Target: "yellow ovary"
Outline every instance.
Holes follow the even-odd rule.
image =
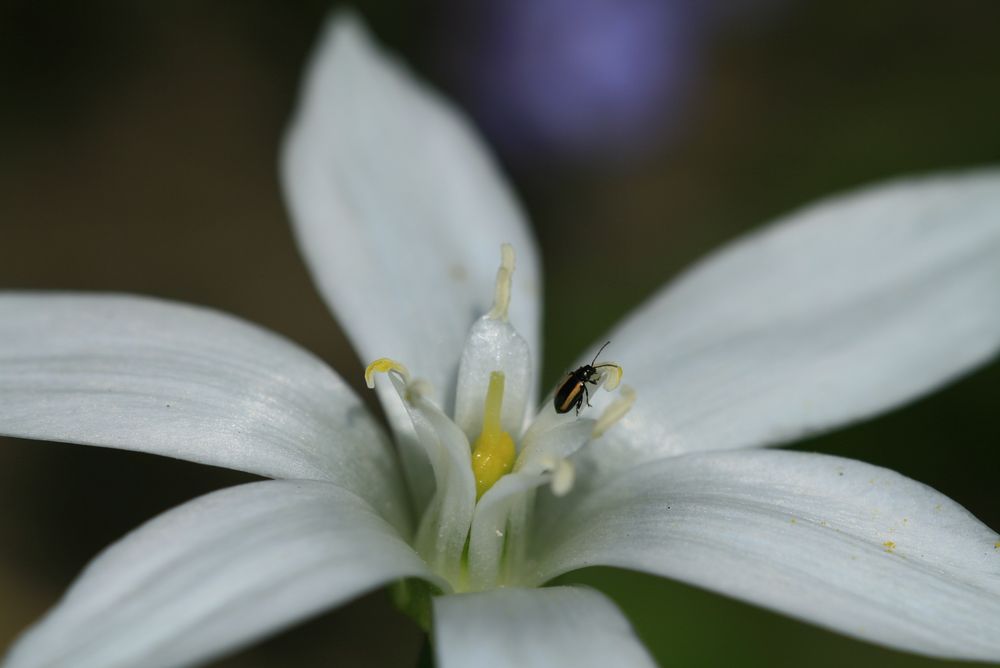
[[[473,444],[472,467],[476,483],[478,499],[502,477],[511,472],[516,456],[516,448],[513,440],[507,432],[503,431],[500,420],[502,407],[505,378],[503,372],[495,371],[490,374],[489,386],[484,404],[483,428],[480,434]]]

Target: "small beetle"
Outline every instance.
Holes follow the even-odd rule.
[[[566,379],[557,390],[554,397],[554,408],[557,413],[562,414],[569,412],[574,406],[578,415],[585,400],[590,407],[588,384],[598,385],[598,381],[593,378],[599,374],[598,369],[605,367],[618,367],[614,364],[608,364],[594,365],[598,356],[611,341],[607,341],[599,350],[590,364],[584,365],[569,373]]]

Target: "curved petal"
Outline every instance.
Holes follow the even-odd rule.
[[[428,380],[435,389],[434,402],[451,407],[460,354],[471,324],[491,309],[500,245],[508,241],[518,253],[509,318],[534,351],[538,350],[541,289],[535,246],[512,194],[464,117],[438,94],[416,80],[404,66],[373,43],[357,17],[339,12],[328,21],[304,81],[302,97],[284,144],[282,160],[283,185],[299,244],[320,290],[365,362],[387,355],[406,364],[415,376]],[[388,410],[390,416],[405,418],[400,412]]]
[[[233,317],[198,307],[126,295],[0,292],[0,435],[130,449],[246,471],[269,477],[330,480],[368,499],[398,525],[403,527],[405,508],[397,466],[386,438],[350,389],[324,363],[283,338]]]
[[[535,380],[532,376],[532,364],[530,350],[526,342],[508,322],[484,315],[471,327],[462,353],[457,379],[457,392],[454,419],[473,443],[483,428],[484,406],[492,372],[499,371],[505,375],[501,420],[504,430],[516,438],[522,434],[526,420],[526,410],[534,400],[534,388]]]
[[[1000,342],[1000,173],[994,170],[900,180],[821,202],[739,240],[706,259],[631,316],[608,337],[638,398],[632,411],[593,454],[612,467],[689,451],[760,446],[785,442],[883,412],[929,392],[993,357]]]
[[[535,489],[551,481],[553,476],[550,471],[533,473],[515,472],[504,476],[484,494],[476,505],[468,537],[467,562],[467,579],[470,590],[477,591],[496,588],[506,577],[505,569],[518,570],[522,564],[515,546],[523,542],[524,528],[519,516],[520,504],[530,504]]]
[[[171,510],[144,525],[103,552],[86,569],[59,604],[17,642],[6,659],[5,668],[56,667],[178,666],[204,661],[272,633],[390,581],[406,577],[434,578],[417,556],[384,520],[358,497],[329,483],[310,481],[264,481],[215,492]]]
[[[421,394],[419,383],[410,385],[395,372],[388,374],[392,385],[411,418],[414,431],[433,472],[435,490],[428,507],[423,513],[414,540],[414,546],[436,572],[454,582],[461,578],[463,555],[476,502],[476,485],[471,466],[471,453],[468,440],[459,427]]]
[[[655,664],[635,635],[627,620],[610,600],[596,591],[573,587],[555,587],[542,589],[500,589],[484,593],[453,595],[434,599],[434,627],[437,662],[441,668],[578,668],[615,666],[625,668],[653,668]]]
[[[608,565],[637,569],[685,581],[862,639],[918,653],[965,659],[1000,661],[1000,537],[957,504],[928,487],[886,469],[832,456],[768,450],[698,453],[654,462],[622,474],[566,508],[565,516],[550,517],[539,526],[540,580],[587,565]]]

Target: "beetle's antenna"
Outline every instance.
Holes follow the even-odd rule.
[[[595,355],[591,362],[590,366],[593,366],[594,362],[596,362],[596,359],[607,346],[609,345],[610,341],[605,342]]]

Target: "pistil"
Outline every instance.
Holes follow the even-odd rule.
[[[477,491],[477,500],[501,478],[511,472],[517,454],[513,438],[501,427],[501,417],[505,379],[503,372],[495,371],[490,374],[490,380],[484,406],[482,431],[473,444],[472,465]]]

